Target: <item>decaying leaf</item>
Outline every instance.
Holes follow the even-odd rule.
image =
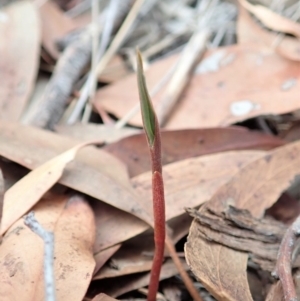
[[[19,119],[28,100],[34,83],[38,68],[40,45],[40,28],[38,12],[35,4],[31,1],[18,1],[9,5],[1,11],[0,34],[1,38],[0,49],[0,76],[1,80],[0,95],[0,119],[4,120],[15,121]]]
[[[87,142],[78,145],[46,162],[32,171],[27,175],[18,181],[17,183],[7,190],[4,196],[3,207],[3,214],[1,222],[1,229],[0,234],[3,235],[11,225],[34,206],[40,199],[60,178],[67,164],[74,159],[76,154],[80,148],[93,143]]]
[[[46,197],[33,208],[36,218],[43,227],[49,231],[53,231],[55,236],[54,255],[55,259],[54,263],[55,281],[57,300],[65,300],[69,299],[81,301],[85,294],[91,279],[95,263],[92,254],[92,246],[94,241],[95,231],[94,216],[88,204],[82,199],[78,197],[69,198],[64,196],[51,195]],[[22,296],[22,300],[35,301],[44,299],[43,266],[44,247],[42,239],[24,225],[22,218],[13,224],[5,235],[0,250],[0,295],[6,300],[17,300]]]
[[[216,210],[222,211],[229,205],[244,209],[248,209],[254,217],[260,217],[264,214],[265,210],[273,204],[284,190],[288,188],[290,184],[300,172],[300,158],[298,155],[300,148],[300,142],[295,142],[268,152],[264,157],[252,162],[243,168],[228,182],[218,190],[210,200],[200,211],[210,207]],[[221,300],[236,300],[237,296],[242,300],[252,300],[249,289],[247,280],[246,271],[248,255],[202,239],[197,234],[195,223],[193,222],[186,246],[186,255],[188,263],[195,274],[210,291],[215,296]]]
[[[248,149],[267,150],[282,145],[284,142],[273,136],[253,131],[249,131],[240,127],[232,127],[228,128],[196,129],[187,130],[167,131],[161,131],[162,147],[162,164],[164,165],[185,159],[198,156],[232,150],[244,150]],[[117,157],[125,163],[128,168],[129,174],[132,177],[150,170],[151,166],[147,144],[145,140],[144,134],[136,134],[111,144],[104,147],[105,150]]]

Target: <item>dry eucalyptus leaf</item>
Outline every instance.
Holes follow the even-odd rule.
[[[52,195],[46,197],[33,208],[38,221],[46,230],[54,232],[55,241],[54,250],[54,269],[57,300],[82,300],[90,283],[95,263],[93,258],[92,249],[95,233],[95,226],[93,213],[88,204],[82,199],[78,197],[69,198],[65,196]],[[24,225],[23,219],[21,218],[13,224],[4,236],[0,249],[0,295],[3,300],[18,300],[22,295],[22,300],[27,301],[36,301],[44,299],[44,249],[43,240]]]
[[[132,188],[124,165],[116,158],[106,152],[100,150],[93,147],[87,147],[78,153],[77,159],[70,163],[59,180],[59,183],[91,196],[115,207],[134,215],[151,224],[153,218],[144,210],[143,200],[139,199]],[[77,145],[78,141],[60,136],[54,133],[36,128],[7,123],[0,123],[0,154],[4,157],[20,164],[30,169],[36,168],[66,150]]]
[[[256,131],[250,131],[241,127],[231,127],[227,128],[195,129],[186,130],[168,131],[161,131],[162,147],[162,164],[164,165],[185,159],[197,156],[233,150],[244,150],[248,149],[267,150],[278,146],[283,145],[284,141],[273,136],[264,134]],[[124,138],[121,140],[106,146],[102,148],[117,157],[125,163],[128,168],[129,175],[132,177],[147,171],[151,171],[151,164],[149,154],[149,150],[143,133]]]
[[[234,151],[202,156],[188,159],[164,166],[163,172],[165,189],[166,215],[167,220],[185,213],[185,207],[195,207],[200,205],[210,199],[219,188],[226,183],[237,173],[244,167],[251,162],[263,156],[266,153],[262,151]],[[142,196],[149,212],[152,212],[151,195],[152,188],[151,185],[152,172],[147,172],[132,179],[132,183],[138,195]]]
[[[271,32],[264,29],[258,24],[254,20],[249,13],[244,7],[240,6],[237,24],[237,34],[238,42],[241,44],[245,43],[246,44],[253,43],[262,45],[265,47],[269,47],[270,51],[274,51],[284,57],[291,60],[300,61],[300,44],[298,39],[290,36],[286,36],[278,37],[278,33]]]
[[[93,124],[89,123],[89,124],[78,123],[73,125],[59,125],[55,127],[55,131],[60,134],[74,138],[80,141],[101,140],[105,143],[111,143],[128,136],[141,132],[142,131],[137,129],[131,128],[124,128],[118,129],[112,126]]]
[[[166,128],[172,129],[193,128],[207,128],[228,125],[261,115],[272,114],[284,114],[300,108],[299,98],[300,72],[300,62],[289,61],[265,47],[253,43],[251,44],[235,45],[227,47],[222,47],[208,51],[201,63],[196,67],[194,75],[191,79],[189,84],[166,124]],[[119,117],[127,113],[129,108],[133,107],[137,102],[137,98],[133,94],[136,89],[130,88],[136,86],[136,78],[128,78],[127,82],[122,82],[122,86],[113,85],[98,92],[99,100],[103,100],[103,106],[109,111]],[[136,116],[129,123],[136,125],[141,125],[140,117]],[[154,106],[159,98],[154,97]]]
[[[98,281],[98,284],[102,291],[107,294],[113,297],[117,297],[128,292],[135,290],[148,285],[150,278],[150,273],[141,273],[137,274],[129,275],[122,277],[118,278],[118,281],[111,281],[111,279]],[[178,271],[172,260],[168,260],[163,264],[160,276],[160,280],[166,279],[178,274]],[[186,264],[183,260],[182,263],[185,269],[189,269]],[[96,300],[98,299],[93,299]]]
[[[56,44],[58,40],[64,37],[67,33],[76,28],[75,23],[68,17],[64,13],[54,2],[50,1],[46,1],[46,2],[42,4],[39,8],[41,19],[42,36],[42,40],[43,46],[47,51],[54,59],[58,59],[60,55]]]
[[[46,162],[32,171],[7,190],[4,195],[3,208],[3,214],[1,222],[1,229],[0,234],[3,235],[11,225],[34,206],[40,199],[60,178],[67,164],[74,159],[76,154],[79,149],[95,142],[86,142],[78,145]]]
[[[219,189],[210,200],[201,210],[205,210],[208,206],[222,212],[228,204],[243,209],[247,209],[256,217],[260,217],[264,214],[265,210],[274,204],[282,192],[287,189],[300,171],[300,157],[298,156],[300,149],[300,142],[296,142],[284,146],[269,152],[264,156],[250,163],[239,171],[233,178]],[[252,300],[248,285],[246,271],[248,255],[202,239],[198,236],[195,222],[193,222],[185,249],[188,263],[196,276],[209,290],[219,300],[236,300],[237,296],[242,300]]]
[[[100,293],[100,294],[93,298],[92,301],[117,301],[117,300],[111,297],[110,297],[107,295],[103,293]]]
[[[239,3],[243,6],[250,12],[256,16],[265,26],[272,30],[286,33],[294,35],[297,37],[300,37],[300,24],[294,21],[284,17],[278,14],[266,7],[261,5],[254,5],[250,3],[246,0],[239,0]]]
[[[94,255],[94,258],[96,263],[95,270],[94,269],[93,275],[95,275],[99,270],[106,262],[110,258],[118,251],[121,246],[121,244],[118,244],[101,251]]]
[[[14,121],[18,121],[29,98],[37,74],[38,68],[40,49],[40,25],[38,13],[36,6],[32,1],[19,1],[11,4],[0,10],[1,19],[0,24],[0,35],[1,39],[0,48],[0,76],[1,80],[0,95],[0,119],[5,120]]]

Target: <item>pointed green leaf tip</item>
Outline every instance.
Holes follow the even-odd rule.
[[[140,98],[141,110],[144,128],[147,136],[149,145],[152,147],[154,143],[155,135],[155,124],[156,126],[155,118],[155,114],[150,97],[148,92],[144,75],[142,57],[140,52],[137,48],[136,54],[137,52],[137,75],[139,94]]]

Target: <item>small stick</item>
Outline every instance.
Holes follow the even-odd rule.
[[[134,4],[128,14],[110,45],[106,51],[101,54],[99,63],[98,63],[95,71],[97,75],[101,74],[109,62],[122,44],[127,35],[137,16],[141,7],[145,0],[136,0]],[[77,120],[88,98],[89,85],[88,81],[83,87],[81,91],[81,96],[76,105],[71,115],[67,120],[67,124],[74,124]],[[117,0],[113,0],[116,2]]]
[[[32,210],[24,217],[24,221],[25,225],[29,227],[32,231],[43,239],[44,243],[44,269],[45,291],[45,301],[56,301],[55,293],[54,272],[53,268],[54,248],[54,237],[53,233],[45,230],[39,223],[36,219]]]
[[[195,64],[199,58],[204,52],[206,47],[206,44],[209,38],[210,34],[208,30],[202,29],[195,32],[192,37],[191,37],[182,54],[179,62],[171,80],[164,95],[162,99],[159,103],[157,107],[157,116],[159,124],[162,126],[164,125],[170,113],[177,102],[180,96],[188,82],[190,74]]]
[[[298,300],[295,287],[293,280],[292,273],[292,268],[293,252],[295,248],[296,239],[300,234],[300,217],[299,215],[293,223],[287,230],[282,240],[281,244],[279,248],[276,266],[274,272],[271,274],[275,277],[280,279],[284,296],[284,301],[296,301]]]

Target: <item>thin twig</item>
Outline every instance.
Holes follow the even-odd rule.
[[[194,301],[203,301],[203,300],[188,274],[184,268],[177,253],[173,243],[171,239],[167,234],[166,237],[165,243],[171,257],[187,289]]]
[[[201,30],[194,33],[189,42],[185,48],[176,69],[165,93],[162,99],[159,103],[157,107],[157,117],[160,125],[162,126],[166,121],[175,104],[176,104],[182,92],[189,80],[189,76],[195,64],[206,49],[206,44],[209,38],[210,34],[209,30]]]
[[[293,281],[292,272],[293,251],[295,250],[295,245],[296,241],[300,234],[300,216],[299,216],[287,230],[282,240],[279,250],[278,254],[277,263],[274,271],[272,274],[273,276],[280,279],[284,296],[285,301],[296,301],[298,300],[294,283]]]
[[[97,77],[95,76],[97,63],[97,53],[99,42],[98,43],[99,37],[99,28],[97,22],[98,17],[100,9],[99,8],[99,1],[97,0],[92,0],[92,48],[91,71],[91,78],[89,82],[89,102],[87,102],[83,115],[82,119],[82,123],[87,123],[89,120],[92,111],[92,107],[91,103],[93,98],[94,98],[97,82]],[[102,34],[102,38],[103,36],[108,23],[106,19],[103,30]],[[103,39],[101,39],[102,43]],[[111,28],[113,27],[112,25]]]
[[[103,31],[101,36],[101,40],[99,48],[97,55],[95,59],[96,60],[95,65],[97,65],[99,61],[103,56],[104,54],[110,39],[117,14],[118,5],[120,0],[112,0],[109,5],[105,20],[106,21],[104,25]],[[83,86],[80,91],[80,96],[77,102],[74,107],[74,108],[67,121],[67,124],[74,124],[78,120],[81,113],[88,99],[91,83],[96,80],[97,76],[97,66],[93,66],[92,71],[88,74],[88,78]]]
[[[45,291],[45,301],[56,301],[55,292],[55,282],[53,266],[54,252],[54,237],[53,233],[45,230],[39,223],[36,219],[32,210],[24,218],[24,222],[26,226],[27,226],[44,241],[44,269]]]

